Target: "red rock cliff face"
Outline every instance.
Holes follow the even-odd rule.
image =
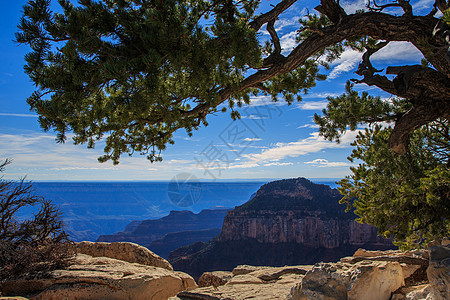
[[[250,238],[262,243],[272,243],[293,242],[316,248],[320,247],[329,248],[334,248],[346,245],[361,246],[366,244],[381,245],[391,244],[390,242],[377,236],[375,228],[365,224],[361,224],[349,219],[344,220],[340,219],[322,218],[319,212],[312,212],[311,215],[305,215],[305,212],[285,211],[264,211],[254,212],[240,211],[242,212],[230,211],[225,218],[221,233],[219,237],[219,241],[230,241],[245,240]]]

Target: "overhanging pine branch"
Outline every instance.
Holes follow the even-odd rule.
[[[270,21],[275,19],[282,13],[295,3],[298,0],[283,0],[278,4],[270,11],[266,13],[261,15],[251,22],[249,23],[250,27],[256,31],[260,29],[263,25]]]

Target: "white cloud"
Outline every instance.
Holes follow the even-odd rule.
[[[24,114],[8,113],[0,113],[0,116],[4,116],[17,117],[31,117],[36,118],[39,116],[35,114]]]
[[[328,97],[336,97],[340,95],[340,93],[324,92],[320,92],[318,93],[310,93],[303,95],[302,96],[303,99],[316,98],[320,98],[325,99]]]
[[[412,4],[413,10],[425,10],[426,14],[427,13],[432,10],[433,6],[433,5],[435,2],[435,0],[421,0],[417,2]]]
[[[315,160],[307,162],[304,163],[307,164],[311,164],[318,167],[345,167],[350,166],[350,164],[345,162],[329,162],[328,160],[324,159],[315,159]]]
[[[299,22],[297,21],[299,20],[298,16],[294,16],[294,17],[286,19],[278,19],[275,23],[275,29],[278,33],[286,27],[293,26],[298,26]]]
[[[329,102],[325,100],[323,101],[304,101],[298,104],[298,108],[304,110],[321,110],[326,108],[328,103]]]
[[[419,61],[423,56],[410,42],[391,42],[386,46],[371,56],[371,62],[374,63],[382,64],[403,63],[411,61]],[[333,62],[334,67],[328,76],[328,79],[333,79],[337,77],[342,73],[347,72],[352,70],[356,71],[356,66],[361,62],[363,53],[350,49],[344,51],[339,59]],[[376,68],[380,68],[375,65],[373,66]]]
[[[376,62],[383,62],[387,63],[393,61],[399,62],[404,61],[413,61],[411,60],[419,61],[423,56],[419,50],[415,46],[408,42],[390,42],[387,46],[383,48],[371,56],[371,61]]]
[[[250,161],[258,163],[278,161],[290,157],[296,157],[310,153],[315,153],[326,149],[335,148],[341,148],[348,147],[349,143],[353,141],[357,135],[357,131],[353,132],[348,131],[342,136],[340,144],[324,140],[319,134],[318,132],[311,133],[310,137],[296,142],[284,143],[277,143],[274,147],[264,150],[259,153],[242,155]]]
[[[352,14],[356,12],[357,10],[364,9],[366,8],[367,0],[359,0],[353,1],[349,0],[351,1],[344,1],[340,2],[340,4],[348,14]]]
[[[250,98],[250,106],[252,107],[261,106],[265,106],[270,105],[268,106],[279,105],[287,105],[287,103],[281,99],[279,99],[281,100],[276,102],[272,101],[272,97],[271,96],[259,95],[260,96],[255,96]]]
[[[296,38],[297,34],[296,31],[293,31],[289,33],[284,35],[280,38],[280,42],[282,50],[282,53],[288,53],[292,51],[297,45]]]
[[[362,55],[363,54],[359,52],[354,50],[349,49],[345,51],[341,55],[340,59],[336,60],[333,64],[337,64],[337,66],[333,68],[333,69],[328,76],[328,79],[333,79],[339,76],[342,72],[347,72],[355,68],[357,64],[361,61]]]
[[[255,141],[259,141],[263,139],[260,138],[245,138],[244,141],[252,142]]]
[[[320,127],[319,125],[315,124],[303,124],[305,125],[298,126],[297,129],[305,128],[309,128],[316,129]]]
[[[282,166],[293,165],[293,163],[288,162],[288,163],[272,162],[271,163],[267,163],[263,165],[266,166]]]
[[[267,116],[259,116],[251,114],[247,116],[241,116],[241,119],[246,119],[257,120],[261,120],[266,119],[269,117]]]

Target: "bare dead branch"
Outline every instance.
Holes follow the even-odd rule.
[[[370,11],[381,12],[385,9],[387,8],[394,7],[398,7],[402,8],[404,12],[404,16],[412,16],[413,14],[412,10],[412,6],[410,5],[409,0],[395,0],[398,2],[396,3],[391,3],[384,5],[377,5],[375,1],[376,0],[372,0],[373,2],[373,6],[371,5],[371,1],[369,0],[367,7]]]

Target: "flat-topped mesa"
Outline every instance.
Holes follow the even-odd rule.
[[[244,204],[235,208],[234,212],[255,212],[270,211],[274,212],[287,211],[293,211],[299,214],[304,213],[305,216],[316,216],[320,215],[328,217],[333,217],[340,216],[352,219],[354,215],[345,213],[345,207],[338,203],[342,197],[337,189],[332,189],[328,186],[323,184],[316,184],[305,178],[299,178],[278,180],[265,184],[259,189],[254,197]]]
[[[338,203],[341,197],[339,191],[322,184],[316,184],[304,178],[278,180],[264,185],[258,191],[253,199],[226,214],[219,241],[234,241],[250,239],[254,239],[261,243],[288,243],[292,242],[315,248],[322,247],[330,249],[342,246],[383,245],[392,245],[390,241],[378,237],[376,228],[363,224],[359,224],[353,220],[357,217],[351,212],[345,213],[345,206]]]

